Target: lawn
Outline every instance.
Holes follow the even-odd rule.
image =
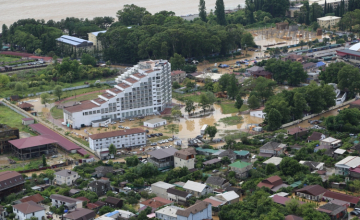
[[[195,92],[195,95],[194,93],[178,94],[180,93],[173,92],[172,95],[173,98],[179,100],[179,101],[192,100],[194,102],[199,103],[200,101],[200,96],[204,92],[200,92],[200,93],[199,95],[199,92]]]
[[[234,107],[234,103],[236,102],[223,102],[220,104],[222,111],[222,113],[225,114],[238,113],[239,111],[238,109]],[[249,109],[247,105],[244,104],[240,109],[240,112],[245,111]]]
[[[0,56],[0,62],[7,62],[21,60],[21,58],[11,57],[4,56]]]
[[[29,130],[27,126],[23,125],[22,124],[22,118],[24,118],[25,117],[15,112],[6,106],[0,105],[0,124],[5,124],[11,127],[20,129],[19,130],[19,131],[23,131],[34,135],[34,133]]]
[[[95,93],[89,94],[81,96],[79,96],[73,99],[67,100],[64,102],[77,101],[77,102],[81,101],[95,99],[101,94],[101,92],[97,92]],[[70,90],[69,93],[67,95],[74,95],[74,92],[77,95],[89,92],[96,91],[100,89],[104,89],[105,87],[101,88],[88,88],[79,90],[75,90],[74,89],[73,94],[70,93]]]
[[[218,121],[221,122],[227,125],[236,125],[242,122],[243,118],[242,116],[232,116],[228,117],[222,118]]]
[[[63,118],[63,110],[58,108],[56,106],[52,108],[51,109],[50,111],[52,116],[54,119],[59,119]]]

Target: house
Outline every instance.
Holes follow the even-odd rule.
[[[160,207],[167,205],[173,204],[174,202],[167,199],[166,199],[159,197],[155,197],[150,199],[149,199],[140,203],[140,209],[148,207],[150,207],[156,210],[157,209]]]
[[[143,125],[146,127],[152,128],[156,128],[167,124],[167,121],[165,119],[159,118],[155,118],[144,122]]]
[[[286,144],[285,144],[274,142],[270,141],[272,142],[268,142],[261,147],[260,146],[260,151],[259,156],[266,157],[279,156],[283,153],[286,148]]]
[[[208,198],[214,200],[224,203],[222,204],[231,204],[239,202],[239,198],[240,198],[238,194],[233,191],[229,191],[221,194],[217,194],[216,196],[212,196]]]
[[[101,201],[97,201],[94,203],[89,203],[87,204],[87,208],[93,210],[98,210],[104,206],[105,204],[105,203]]]
[[[10,96],[10,100],[13,101],[18,101],[20,99],[18,95],[12,95],[14,96]]]
[[[70,211],[64,215],[64,219],[62,220],[92,220],[96,217],[96,213],[92,210],[83,208],[77,208],[74,210]]]
[[[123,220],[127,220],[134,216],[136,216],[135,214],[129,211],[123,210],[115,210],[115,211],[108,213],[105,214],[95,219],[98,220],[118,220],[116,219]]]
[[[293,215],[289,215],[285,216],[285,219],[283,220],[303,220],[303,218]]]
[[[6,210],[3,206],[0,205],[0,220],[6,220],[6,217],[8,214]]]
[[[349,104],[349,108],[356,108],[360,109],[360,99],[358,99],[354,101],[350,103]]]
[[[167,189],[168,198],[167,199],[171,201],[173,201],[180,204],[187,204],[188,199],[191,197],[191,194],[185,191],[182,191],[174,188],[171,188]]]
[[[271,72],[263,70],[259,70],[261,71],[254,71],[250,72],[251,76],[255,77],[253,78],[263,77],[268,79],[272,79],[272,75],[273,75]]]
[[[327,190],[319,185],[309,185],[297,190],[295,190],[295,195],[309,200],[320,201],[323,197],[324,194]]]
[[[353,169],[358,167],[359,165],[360,167],[360,157],[356,156],[349,156],[340,161],[335,164],[335,174],[340,175],[346,176],[350,175],[350,169],[353,168]]]
[[[218,159],[221,159],[225,157],[228,157],[229,159],[232,163],[237,159],[237,155],[233,150],[229,149],[226,150],[222,152],[218,155]]]
[[[309,143],[313,141],[320,141],[326,138],[327,137],[323,134],[319,132],[314,132],[307,138],[307,142]]]
[[[206,181],[205,183],[210,186],[214,189],[218,189],[219,188],[223,189],[230,185],[229,181],[221,177],[217,176],[209,176]]]
[[[89,183],[88,188],[91,191],[96,193],[99,197],[104,195],[108,192],[106,191],[111,191],[110,181],[109,180],[99,179],[101,180],[96,180]]]
[[[185,71],[175,70],[177,71],[172,71],[171,74],[171,82],[174,83],[175,81],[179,83],[182,83],[186,77],[186,73]]]
[[[311,161],[300,161],[299,163],[301,164],[309,167],[310,171],[319,170],[323,170],[324,168],[324,163]]]
[[[263,113],[264,107],[259,107],[261,108],[251,110],[250,112],[250,116],[256,117],[258,118],[262,118],[264,119],[266,115],[266,114],[264,111]]]
[[[13,171],[2,171],[4,172],[0,172],[0,198],[4,198],[6,196],[11,194],[12,193],[17,193],[21,191],[22,191],[25,182],[24,179],[20,173]]]
[[[304,71],[309,72],[313,72],[317,66],[317,64],[312,62],[307,63],[303,64],[303,67]]]
[[[88,198],[84,197],[76,197],[77,200],[80,200],[84,202],[90,203],[90,200]]]
[[[151,189],[152,193],[156,194],[159,197],[166,199],[168,199],[168,195],[167,190],[171,188],[175,188],[175,185],[166,183],[162,181],[158,181],[158,182],[151,184]]]
[[[285,61],[289,60],[293,62],[297,61],[300,62],[301,62],[307,59],[307,57],[305,56],[294,54],[290,54],[282,59]]]
[[[74,171],[64,169],[64,170],[59,171],[55,173],[55,183],[58,185],[66,184],[68,186],[72,185],[79,177],[78,173]]]
[[[23,118],[22,120],[22,124],[25,125],[34,124],[34,121],[36,121],[32,118]]]
[[[203,201],[197,201],[194,205],[190,206],[190,207],[183,210],[177,210],[176,215],[177,213],[178,217],[177,220],[187,220],[204,219],[202,220],[208,219],[212,219],[212,210],[211,203],[210,203]]]
[[[258,66],[253,66],[253,67],[246,69],[245,74],[245,76],[251,76],[251,73],[254,72],[260,71],[264,71],[266,70],[262,67]]]
[[[317,209],[317,211],[325,213],[329,215],[331,219],[335,219],[337,220],[344,219],[348,219],[348,217],[347,208],[343,206],[335,204],[329,203],[326,204],[321,206]]]
[[[97,51],[101,51],[102,49],[101,41],[98,39],[98,35],[101,34],[107,33],[106,32],[106,30],[102,31],[100,31],[88,33],[88,40],[91,42],[93,42],[94,49]]]
[[[223,201],[215,200],[208,198],[204,199],[203,201],[210,203],[212,207],[212,213],[213,211],[212,215],[217,215],[220,210],[220,208],[224,203]]]
[[[105,201],[105,205],[110,207],[117,208],[122,208],[123,204],[123,200],[113,197],[109,196],[105,199],[104,203]]]
[[[20,103],[22,104],[17,105],[18,107],[25,111],[28,111],[33,110],[34,106],[32,104],[24,102]]]
[[[174,148],[170,147],[171,148],[160,149],[148,152],[148,153],[150,156],[150,158],[148,158],[148,162],[152,163],[153,164],[161,170],[168,169],[174,166],[174,155],[178,150]]]
[[[69,197],[57,194],[52,194],[51,196],[50,194],[51,204],[51,205],[57,207],[57,208],[63,205],[67,209],[69,210],[77,208],[82,208],[83,201]]]
[[[296,137],[294,138],[300,137],[306,135],[307,135],[308,131],[309,130],[305,128],[301,128],[300,126],[298,127],[288,128],[287,130],[287,134]]]
[[[272,199],[274,202],[279,204],[285,206],[287,202],[288,202],[292,199],[290,198],[277,195],[274,195],[272,198]],[[304,204],[304,202],[299,201],[298,200],[299,204]]]
[[[196,197],[200,197],[209,193],[212,193],[213,191],[213,189],[205,184],[200,183],[189,180],[188,180],[184,186],[183,188],[187,191],[186,192],[190,193]]]
[[[332,147],[333,148],[337,148],[341,146],[342,145],[342,141],[338,139],[331,137],[330,137],[320,140],[320,145],[328,145]]]
[[[100,166],[95,168],[95,172],[91,174],[93,175],[92,176],[99,178],[104,177],[106,177],[107,172],[108,173],[113,174],[113,167],[109,166]]]
[[[325,152],[325,153],[326,155],[331,156],[333,156],[332,153],[334,150],[330,145],[328,145],[320,144],[320,145],[314,148],[314,152],[316,152],[320,150],[326,150]],[[332,150],[333,151],[328,151],[331,152],[331,155],[328,155],[328,153],[327,154],[328,150]]]
[[[342,17],[332,16],[324,16],[326,17],[321,17],[317,18],[317,21],[320,26],[320,27],[324,28],[328,28],[330,29],[332,27],[336,26],[336,24],[340,22],[341,18]]]
[[[217,158],[216,158],[203,162],[203,166],[207,166],[214,165],[221,163],[221,160]]]
[[[318,79],[320,74],[320,70],[316,70],[312,72],[307,72],[307,78],[305,82],[308,83],[310,83],[312,81],[318,81]]]
[[[345,92],[339,89],[337,85],[338,84],[333,83],[329,83],[327,84],[333,86],[335,94],[336,94],[336,100],[335,98],[336,105],[340,105],[341,104],[346,100],[347,92]]]
[[[72,196],[80,192],[82,190],[76,189],[70,189],[69,194],[71,196]]]
[[[279,157],[272,157],[267,160],[262,163],[266,165],[271,163],[275,165],[275,166],[279,166],[283,158]]]
[[[178,210],[184,210],[184,208],[182,208],[175,206],[167,206],[163,208],[156,211],[155,210],[156,218],[163,220],[177,220],[177,214],[176,214]]]
[[[337,149],[334,151],[334,155],[337,156],[345,154],[347,151],[344,149]]]
[[[189,170],[194,168],[195,166],[195,159],[196,151],[194,148],[190,147],[189,148],[178,150],[180,151],[175,152],[174,157],[174,166],[177,167],[187,167]]]
[[[283,183],[282,179],[278,176],[273,176],[268,178],[264,180],[263,180],[259,183],[258,183],[257,187],[261,188],[262,187],[266,187],[270,189],[274,192],[278,191],[280,188],[284,187],[288,187],[289,185]]]
[[[356,179],[360,179],[360,166],[355,167],[357,168],[351,168],[349,169],[350,173],[350,177]]]
[[[230,169],[230,170],[235,172],[237,177],[240,178],[246,178],[248,175],[249,170],[253,169],[252,168],[252,165],[253,164],[242,161],[237,161],[229,165]]]
[[[233,152],[237,155],[237,159],[248,159],[251,155],[249,151],[243,150],[239,150],[241,151],[235,151]]]
[[[27,196],[19,200],[22,202],[22,203],[30,201],[32,201],[38,204],[45,200],[40,194],[35,194],[31,196]]]
[[[71,36],[65,35],[60,36],[60,37],[55,39],[58,47],[65,48],[68,50],[74,50],[79,57],[84,53],[93,51],[93,42],[79,38]]]
[[[329,191],[330,190],[326,191],[324,195],[323,194],[323,199],[325,199],[331,201],[341,201],[346,203],[346,206],[349,206],[354,207],[360,200],[360,198],[358,197],[345,194],[337,192]]]
[[[32,201],[27,201],[29,202],[22,203],[15,205],[11,206],[13,207],[13,213],[15,214],[15,218],[19,220],[22,220],[29,219],[32,217],[34,217],[38,219],[38,220],[42,220],[42,219],[45,215],[45,211],[46,209],[40,205],[39,205]]]

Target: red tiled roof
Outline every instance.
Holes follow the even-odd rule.
[[[329,191],[328,192],[327,190],[323,196],[325,197],[332,198],[337,200],[344,201],[354,204],[357,204],[359,202],[360,198],[354,196],[348,195],[341,193]]]
[[[295,191],[296,192],[300,192],[305,194],[314,195],[312,196],[317,196],[327,191],[327,190],[319,185],[311,185],[304,187]]]
[[[99,106],[95,104],[89,100],[87,100],[82,102],[81,103],[81,104],[68,107],[64,108],[66,110],[72,113],[75,112],[80,112],[84,110],[91,109]]]
[[[93,139],[93,140],[105,138],[114,137],[125,135],[135,134],[139,133],[143,133],[146,132],[142,129],[138,128],[134,128],[132,129],[122,130],[118,130],[114,131],[101,133],[95,134],[90,135],[89,138]]]
[[[90,201],[88,198],[84,197],[77,197],[76,199],[83,201],[91,202]]]
[[[265,187],[266,187],[271,189],[275,186],[267,183],[262,182],[258,183],[257,187],[258,186],[260,188],[264,186]]]
[[[45,208],[39,205],[32,201],[27,201],[29,202],[21,203],[16,205],[12,205],[14,206],[12,207],[18,210],[24,214],[27,214],[37,212],[43,210],[45,210]]]
[[[154,197],[156,198],[149,199],[145,201],[141,202],[141,204],[154,208],[158,208],[165,205],[173,203],[172,201],[159,197]]]
[[[128,81],[130,83],[135,83],[139,81],[133,78],[129,77],[124,80]]]
[[[32,118],[24,118],[21,120],[26,121],[30,121],[35,119]]]
[[[26,197],[22,199],[19,200],[22,202],[22,203],[30,201],[32,201],[36,203],[38,203],[44,200],[44,198],[39,194],[34,194],[34,195]]]
[[[20,108],[28,108],[35,107],[33,105],[29,103],[24,102],[20,104],[17,106]]]
[[[272,176],[266,179],[266,180],[270,182],[270,183],[274,183],[280,180],[283,180],[278,176]]]
[[[357,100],[352,102],[351,101],[350,105],[355,105],[360,106],[360,99]]]
[[[9,141],[12,145],[19,149],[22,149],[34,147],[48,144],[52,144],[57,143],[57,141],[52,139],[47,138],[41,135],[39,136],[34,136],[26,138],[18,139]]]
[[[222,203],[218,201],[210,199],[211,198],[207,198],[202,201],[204,201],[212,204],[212,207],[217,207],[221,205]]]

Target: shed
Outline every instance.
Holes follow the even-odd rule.
[[[35,122],[36,121],[32,118],[23,118],[22,120],[22,124],[25,125],[34,124]]]
[[[146,127],[153,128],[159,127],[167,124],[167,121],[165,119],[159,118],[155,118],[144,122],[144,126]]]

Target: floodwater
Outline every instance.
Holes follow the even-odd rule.
[[[29,97],[31,98],[26,98],[21,100],[22,102],[26,102],[33,105],[34,106],[33,111],[37,112],[41,112],[45,115],[49,113],[51,108],[54,106],[54,103],[46,104],[46,106],[42,104],[41,103],[41,98],[39,97]]]
[[[178,16],[198,13],[198,5],[199,1],[185,0],[180,1],[176,0],[152,0],[154,1],[146,0],[120,0],[116,1],[110,0],[104,0],[100,1],[96,0],[40,0],[36,1],[16,0],[0,0],[0,4],[4,10],[2,10],[0,18],[0,25],[5,24],[9,25],[18,20],[21,19],[31,18],[48,20],[52,19],[58,21],[67,17],[87,18],[91,19],[95,17],[104,16],[110,16],[115,18],[117,11],[122,9],[125,4],[134,4],[146,8],[149,12],[154,13],[164,10],[175,12]],[[244,7],[245,0],[224,0],[226,10],[236,8],[239,4]],[[206,5],[207,11],[214,9],[216,0],[209,1],[206,1]]]

